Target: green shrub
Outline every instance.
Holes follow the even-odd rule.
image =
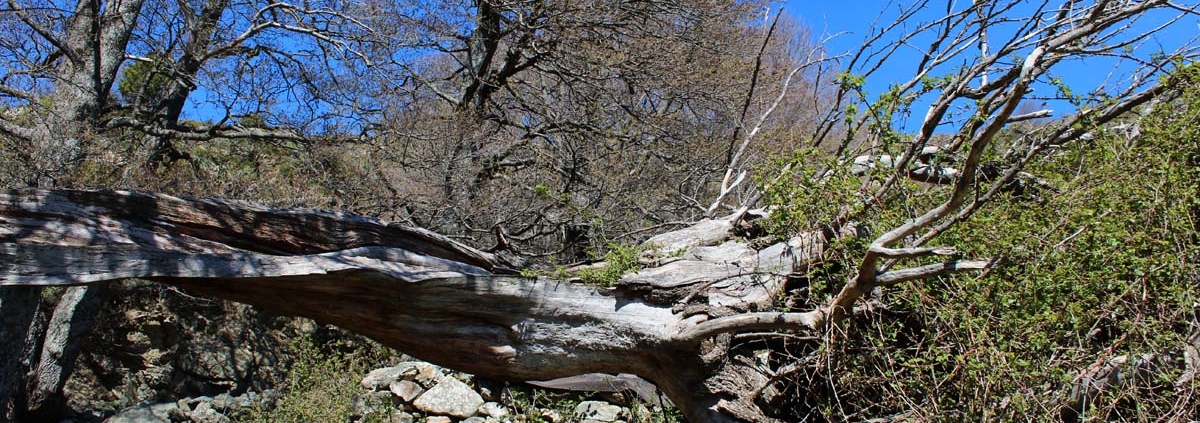
[[[597,269],[585,269],[579,272],[577,276],[585,283],[602,286],[611,286],[617,283],[623,275],[634,272],[642,268],[639,259],[643,251],[639,246],[622,246],[618,244],[610,244],[604,258],[605,266]]]
[[[257,408],[248,413],[241,421],[248,422],[347,422],[355,420],[365,422],[386,422],[391,408],[389,402],[364,396],[365,392],[359,382],[365,374],[380,364],[391,352],[378,344],[355,337],[348,337],[340,340],[320,341],[313,334],[296,340],[290,348],[293,359],[285,384],[281,387],[282,395],[273,408]],[[360,417],[355,409],[356,401],[365,401],[376,411]]]

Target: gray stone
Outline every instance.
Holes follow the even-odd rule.
[[[478,394],[467,385],[453,378],[443,378],[440,382],[416,398],[413,404],[417,409],[430,414],[454,416],[460,418],[472,417],[484,402]]]
[[[188,404],[193,408],[201,403],[208,403],[212,401],[212,397],[206,396],[198,396],[200,397],[187,398],[186,400]]]
[[[433,416],[425,418],[425,423],[453,423],[451,419],[447,417],[443,416]]]
[[[408,380],[415,381],[426,387],[430,386],[442,377],[436,366],[423,362],[403,362],[394,366],[372,370],[362,379],[361,384],[364,388],[375,390],[387,390],[391,383],[400,380]]]
[[[232,396],[227,393],[222,393],[214,397],[210,404],[213,409],[220,410],[229,410],[235,407],[237,402]]]
[[[418,396],[425,391],[418,383],[406,380],[392,382],[389,386],[389,391],[404,402],[406,403],[410,403]]]
[[[462,423],[486,423],[486,419],[482,417],[472,417],[459,422]]]
[[[396,367],[388,367],[376,369],[371,371],[364,377],[360,383],[363,388],[373,390],[379,390],[386,389],[391,383],[400,379],[402,370]]]
[[[592,420],[598,422],[615,422],[621,419],[626,412],[623,408],[600,401],[584,401],[577,405],[575,409],[575,418],[583,420]]]
[[[191,409],[189,405],[189,399],[185,398],[179,400],[176,402],[178,411],[182,411],[185,415],[186,414],[190,413]]]
[[[261,406],[265,408],[274,408],[282,397],[282,393],[274,389],[264,389],[261,395],[262,400],[260,403]]]
[[[391,414],[388,421],[390,423],[413,423],[414,419],[412,415],[406,412],[398,410],[394,410]]]
[[[104,420],[104,423],[171,423],[170,416],[171,412],[178,409],[178,405],[173,403],[164,403],[138,406],[127,408]]]
[[[261,400],[259,394],[253,391],[248,391],[242,395],[235,398],[236,402],[237,402],[236,406],[240,408],[250,407],[257,403]]]
[[[508,408],[496,402],[486,402],[480,406],[477,412],[485,416],[496,418],[500,418],[509,414]]]
[[[213,409],[210,402],[201,402],[195,406],[189,415],[190,419],[196,423],[229,423],[231,420],[226,416]]]

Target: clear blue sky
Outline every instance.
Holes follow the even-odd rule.
[[[782,4],[786,12],[810,29],[816,40],[829,39],[825,45],[826,52],[834,54],[857,50],[867,35],[872,22],[878,19],[880,24],[891,23],[901,6],[907,6],[909,2],[865,1],[854,0],[834,1],[814,1],[790,0]],[[1079,89],[1075,92],[1087,92],[1105,82],[1114,66],[1114,61],[1101,59],[1088,59],[1084,61],[1065,62],[1054,68],[1054,74]],[[1144,57],[1156,51],[1170,52],[1181,45],[1191,42],[1200,33],[1199,18],[1192,16],[1174,24],[1166,30],[1157,33],[1134,52]],[[920,56],[915,48],[908,50],[908,54],[894,58],[896,66],[885,67],[867,81],[867,92],[877,94],[886,90],[889,84],[906,81],[910,78]],[[916,17],[918,21],[927,21],[938,18],[944,11],[946,2],[932,2],[930,10]],[[1136,24],[1136,28],[1151,28],[1164,21],[1165,13],[1145,17]],[[1071,106],[1064,102],[1053,102],[1046,107],[1054,110],[1059,116],[1071,110]],[[957,11],[971,3],[966,0],[954,0]],[[1031,11],[1038,2],[1029,2],[1030,5],[1017,8],[1018,13],[1023,9]],[[923,115],[924,109],[914,108],[914,115]],[[1034,89],[1045,91],[1053,89],[1045,85]],[[1111,89],[1120,82],[1108,82]],[[915,127],[910,120],[909,128]]]

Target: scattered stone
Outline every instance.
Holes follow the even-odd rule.
[[[274,389],[264,389],[261,395],[262,399],[260,405],[265,408],[274,408],[283,395],[280,392]]]
[[[237,402],[232,396],[227,393],[221,393],[223,394],[216,395],[210,403],[210,404],[213,409],[225,411],[225,410],[229,410],[235,407]]]
[[[386,389],[391,383],[400,379],[402,370],[396,367],[387,367],[373,370],[364,377],[360,383],[363,388],[373,390],[377,390]]]
[[[402,362],[395,366],[372,370],[362,379],[361,384],[365,389],[380,390],[387,390],[390,384],[401,379],[415,381],[426,387],[432,386],[441,376],[437,367],[431,364],[422,362]]]
[[[190,398],[185,398],[177,401],[176,403],[178,410],[183,412],[185,414],[190,414],[191,410],[189,404]]]
[[[262,400],[259,394],[254,391],[249,391],[244,394],[240,396],[236,397],[237,403],[236,407],[243,408],[251,407]]]
[[[472,417],[484,402],[478,394],[467,385],[453,378],[443,378],[440,382],[419,396],[413,403],[416,408],[427,413],[441,415],[447,415],[460,418]]]
[[[485,416],[496,418],[500,418],[510,414],[506,407],[496,402],[486,402],[480,406],[477,412]]]
[[[449,417],[441,416],[432,416],[425,419],[425,423],[453,423]]]
[[[396,396],[403,400],[403,402],[408,403],[412,402],[415,398],[425,391],[425,389],[415,382],[406,380],[392,382],[389,386],[389,391]]]
[[[540,417],[545,421],[552,423],[559,423],[564,421],[561,415],[555,410],[545,409],[547,410],[541,410]]]
[[[212,397],[206,396],[200,396],[198,397],[189,398],[185,399],[190,407],[194,409],[198,404],[203,403],[209,403],[213,400]]]
[[[171,423],[170,415],[172,411],[178,410],[178,405],[173,403],[158,404],[144,405],[127,408],[104,420],[104,423]]]
[[[210,402],[200,402],[189,414],[189,416],[192,421],[196,423],[228,423],[231,421],[228,417],[213,409]]]
[[[474,376],[470,374],[458,372],[453,372],[448,375],[466,384],[470,385],[474,384]]]
[[[388,421],[390,423],[413,423],[414,419],[412,415],[406,412],[398,410],[394,410],[391,414]]]
[[[590,420],[597,422],[615,422],[619,420],[623,417],[624,411],[621,407],[613,405],[600,401],[583,401],[575,409],[575,418],[586,421]]]
[[[462,422],[459,423],[486,423],[487,421],[485,418],[476,416],[478,417],[472,417],[462,421]]]
[[[402,367],[405,369],[403,373],[404,379],[414,381],[428,389],[437,384],[442,378],[442,374],[437,366],[429,363],[421,362],[405,362],[397,365],[397,367]]]

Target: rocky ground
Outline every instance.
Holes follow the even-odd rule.
[[[371,371],[361,380],[362,394],[356,397],[354,422],[424,423],[455,423],[578,422],[587,423],[649,421],[665,421],[658,406],[648,406],[630,393],[575,394],[570,399],[542,406],[530,403],[528,399],[535,394],[532,389],[489,382],[419,361],[408,361]],[[175,423],[179,422],[222,423],[242,420],[258,411],[272,408],[280,396],[276,390],[267,390],[261,393],[249,392],[236,396],[221,394],[214,397],[185,398],[177,401],[132,406],[104,419],[103,423]]]

